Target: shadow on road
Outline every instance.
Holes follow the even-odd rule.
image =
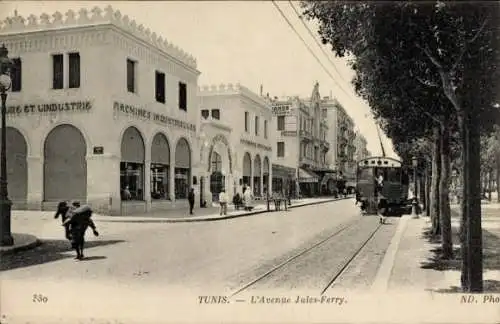
[[[85,257],[79,261],[87,261],[100,260],[107,259],[107,257],[105,256],[91,256],[89,257]]]
[[[41,240],[41,245],[31,250],[16,253],[3,256],[0,265],[0,271],[4,271],[38,265],[74,257],[73,253],[67,253],[72,251],[71,246],[68,240]],[[98,240],[94,241],[85,242],[85,250],[95,247],[116,244],[126,242],[123,240]],[[86,257],[83,261],[100,260],[107,258],[103,256]]]
[[[436,246],[435,248],[431,249],[432,255],[427,261],[421,263],[421,268],[426,269],[430,269],[438,271],[448,271],[452,270],[461,271],[462,261],[460,248],[453,248],[453,258],[449,260],[442,258],[442,250],[441,246],[438,246],[440,239],[430,235],[430,230],[426,230],[423,234],[425,238]],[[490,270],[500,270],[500,237],[487,230],[483,230],[483,268],[485,271]],[[484,280],[484,292],[491,292],[500,293],[500,281],[494,280]],[[461,287],[451,286],[450,288],[444,289],[434,290],[435,292],[450,293],[463,293]],[[457,229],[453,227],[452,234],[452,241],[455,246],[460,244]]]

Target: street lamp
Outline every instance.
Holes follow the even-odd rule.
[[[414,183],[414,196],[412,204],[412,214],[413,218],[419,218],[418,209],[418,203],[417,184],[417,175],[418,159],[415,155],[412,159],[413,173],[414,173],[413,177]]]
[[[1,108],[1,144],[0,167],[0,208],[1,228],[0,233],[1,237],[0,244],[2,246],[12,246],[14,243],[11,231],[11,206],[12,204],[8,197],[7,180],[6,146],[6,106],[7,92],[11,86],[10,70],[13,62],[8,57],[8,51],[4,44],[0,49],[0,93],[2,105]]]

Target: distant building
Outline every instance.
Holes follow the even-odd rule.
[[[355,150],[355,155],[354,157],[355,161],[358,161],[366,158],[372,155],[370,153],[367,149],[367,141],[365,137],[358,131],[356,131],[355,136],[354,142]]]
[[[52,15],[44,13],[39,17],[32,15],[26,18],[19,16],[9,17],[0,28],[0,44],[4,43],[15,63],[13,74],[13,87],[8,97],[8,116],[7,127],[9,193],[15,208],[54,209],[58,201],[76,199],[90,204],[98,212],[108,214],[131,214],[187,206],[186,198],[189,189],[194,186],[193,177],[198,172],[192,168],[198,164],[197,129],[199,114],[196,92],[199,72],[194,58],[166,41],[153,32],[108,6],[104,11],[96,7],[90,12],[83,8],[76,14],[71,10],[64,14],[57,12]]]
[[[356,148],[354,143],[355,137],[355,133],[354,129],[355,125],[353,120],[347,113],[342,105],[337,102],[336,106],[337,110],[337,163],[339,172],[349,184],[346,185],[351,186],[355,179],[356,165],[355,154]]]
[[[266,192],[272,192],[273,186],[271,182],[273,172],[271,166],[274,160],[273,151],[274,139],[270,124],[272,120],[272,113],[270,103],[244,86],[228,84],[224,85],[200,88],[198,93],[200,104],[200,140],[202,144],[200,152],[200,170],[201,194],[207,201],[217,201],[219,193],[224,189],[231,199],[236,192],[242,193],[243,186],[252,189],[255,197],[263,197]]]
[[[296,97],[291,97],[271,100],[273,109],[273,126],[275,130],[276,148],[275,155],[276,163],[273,181],[275,189],[285,187],[292,195],[299,194],[309,196],[321,194],[321,181],[328,170],[327,159],[327,153],[331,147],[327,139],[328,129],[328,124],[325,111],[321,108],[321,98],[319,94],[319,86],[316,82],[310,98],[303,99]]]

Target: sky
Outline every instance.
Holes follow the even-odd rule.
[[[4,20],[6,16],[12,16],[15,10],[22,16],[26,17],[32,14],[39,16],[46,12],[50,17],[56,10],[64,14],[69,8],[77,12],[82,8],[92,9],[95,5],[103,9],[109,5],[143,25],[195,57],[200,71],[199,86],[216,84],[239,83],[259,94],[261,84],[264,94],[268,92],[272,96],[293,96],[310,97],[315,81],[319,82],[320,96],[333,96],[342,104],[355,123],[357,130],[367,138],[367,148],[375,155],[382,154],[375,124],[368,105],[365,101],[356,95],[351,84],[354,73],[345,60],[336,57],[326,45],[321,45],[328,56],[328,59],[312,36],[319,41],[316,22],[305,22],[314,35],[308,32],[288,1],[276,1],[278,6],[317,57],[312,54],[282,16],[272,1],[156,1],[152,2],[116,1],[103,2],[99,1],[0,1],[0,19]],[[387,156],[397,157],[393,149],[392,142],[382,133],[382,139]],[[296,9],[300,10],[299,2],[292,2]]]

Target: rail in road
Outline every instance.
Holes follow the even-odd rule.
[[[322,295],[335,284],[337,280],[371,240],[383,225],[378,222],[378,217],[368,216],[363,216],[337,228],[330,234],[272,267],[252,280],[242,285],[230,294],[231,299],[250,290],[273,289],[279,288],[283,289],[306,288],[310,290],[316,290]]]

